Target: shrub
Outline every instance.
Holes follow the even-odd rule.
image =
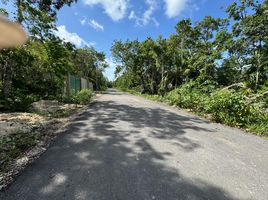
[[[246,127],[250,130],[260,135],[268,136],[268,113],[263,112],[255,108],[254,110],[253,108],[250,118],[250,120]]]
[[[204,110],[204,106],[203,104],[208,101],[208,95],[205,93],[195,88],[194,87],[192,83],[188,83],[190,84],[186,84],[181,87],[174,90],[170,92],[165,96],[165,100],[171,105],[173,105],[178,106],[182,108],[191,109],[197,112],[203,112]]]
[[[172,105],[179,106],[180,104],[180,98],[181,96],[179,92],[179,89],[175,89],[175,90],[170,91],[172,92],[166,93],[168,94],[164,97],[166,102],[170,105]]]
[[[268,135],[268,113],[264,113],[257,107],[250,104],[246,101],[246,97],[240,92],[231,91],[227,90],[219,90],[209,95],[204,92],[204,88],[200,88],[198,89],[185,85],[170,92],[164,97],[165,101],[171,105],[174,105],[183,108],[191,109],[194,111],[199,113],[210,114],[213,120],[230,125],[249,128],[250,130],[262,135]]]
[[[214,120],[218,122],[222,122],[230,125],[243,126],[250,122],[250,118],[252,113],[252,109],[253,109],[246,101],[245,97],[240,93],[234,93],[230,91],[223,90],[215,92],[211,96],[210,103],[206,108],[208,113],[211,113]]]
[[[39,98],[37,95],[29,94],[24,94],[26,93],[22,90],[13,90],[11,93],[9,98],[4,98],[1,93],[0,96],[0,110],[4,110],[21,111],[26,111],[32,103],[40,99]]]
[[[74,95],[73,99],[75,103],[85,105],[89,104],[91,101],[93,94],[92,90],[88,89],[82,89],[82,90],[78,92],[78,93]]]
[[[234,91],[236,90],[215,90],[216,85],[214,87],[209,84],[205,85],[199,85],[194,82],[189,83],[184,85],[169,92],[163,97],[156,95],[142,94],[143,97],[153,100],[165,102],[170,105],[174,105],[183,108],[191,109],[195,112],[202,114],[209,114],[215,121],[223,123],[240,127],[245,127],[254,132],[261,135],[268,136],[268,114],[261,110],[266,106],[260,107],[248,102],[246,99],[245,90]],[[267,96],[263,96],[261,102],[267,106]],[[133,90],[124,90],[134,94],[141,95]],[[211,93],[214,89],[215,92]]]

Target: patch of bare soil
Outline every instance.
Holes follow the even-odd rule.
[[[32,113],[10,113],[0,114],[0,137],[4,137],[17,131],[21,131],[26,133],[35,134],[41,134],[36,144],[25,152],[22,152],[20,156],[15,159],[9,164],[8,169],[4,171],[0,171],[0,191],[1,191],[8,187],[23,170],[31,163],[36,159],[44,152],[46,151],[49,146],[55,139],[59,135],[67,130],[70,123],[74,118],[82,114],[87,108],[87,106],[60,105],[61,109],[66,109],[67,106],[69,110],[70,109],[75,109],[75,112],[70,117],[66,118],[51,119]]]

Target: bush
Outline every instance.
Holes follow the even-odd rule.
[[[74,95],[73,99],[74,103],[80,104],[82,105],[86,105],[90,103],[92,98],[93,94],[92,90],[88,89],[82,89],[82,90],[78,92],[78,93]]]
[[[174,105],[182,108],[191,109],[194,111],[199,112],[203,112],[204,105],[203,104],[208,101],[208,95],[205,93],[193,87],[195,86],[191,83],[187,84],[186,84],[181,87],[174,90],[168,93],[165,97],[165,101],[169,103],[170,105]]]
[[[253,107],[249,105],[246,101],[245,96],[244,96],[240,93],[234,93],[230,91],[223,90],[215,92],[211,96],[210,103],[206,108],[207,112],[212,114],[213,119],[217,121],[217,122],[221,122],[225,123],[229,125],[241,126],[245,126],[246,124],[250,123],[250,119],[253,112]]]
[[[260,135],[264,135],[268,137],[268,113],[256,112],[253,119],[252,118],[252,122],[246,126],[250,129],[248,130],[250,130],[259,134]]]
[[[268,136],[268,113],[263,112],[263,107],[258,107],[251,103],[247,102],[246,98],[245,91],[225,90],[215,90],[216,86],[212,86],[211,84],[204,85],[206,84],[199,85],[194,82],[189,83],[184,85],[169,92],[166,96],[162,97],[157,95],[142,94],[138,93],[133,90],[127,89],[123,90],[133,94],[140,95],[150,100],[165,102],[170,105],[174,105],[183,108],[190,109],[200,114],[209,114],[215,121],[234,126],[247,128],[252,131],[258,134]],[[266,106],[267,96],[264,96],[262,100]],[[210,92],[215,91],[212,93]]]
[[[40,99],[39,98],[37,95],[29,94],[24,94],[26,93],[22,90],[13,90],[11,93],[9,98],[4,98],[1,93],[0,96],[0,110],[4,110],[21,111],[26,111],[32,103]]]
[[[166,102],[170,105],[173,105],[178,106],[181,104],[177,101],[180,101],[180,94],[178,90],[180,89],[176,89],[174,90],[170,91],[172,92],[166,93],[168,94],[164,97]]]

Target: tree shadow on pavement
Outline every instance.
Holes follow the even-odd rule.
[[[185,136],[185,130],[190,129],[197,132],[207,130],[200,127],[204,121],[181,116],[163,109],[147,108],[118,104],[112,101],[100,101],[74,121],[67,132],[59,137],[53,145],[42,156],[29,167],[25,171],[9,189],[0,195],[1,199],[40,200],[46,199],[65,200],[152,200],[197,200],[201,199],[224,200],[231,200],[235,199],[226,191],[207,182],[197,179],[190,179],[186,177],[174,166],[165,164],[172,152],[161,152],[161,148],[157,149],[148,141],[153,140],[164,140],[176,142],[185,153],[194,151],[202,146],[195,141],[193,141]],[[192,126],[191,120],[201,125]]]

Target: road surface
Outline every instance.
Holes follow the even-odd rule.
[[[107,94],[102,95],[85,113],[74,120],[69,130],[58,138],[54,144],[37,160],[22,173],[8,190],[0,194],[0,200],[185,200],[268,200],[268,142],[259,137],[244,133],[239,130],[212,123],[171,107],[137,97],[112,90],[108,90]]]

